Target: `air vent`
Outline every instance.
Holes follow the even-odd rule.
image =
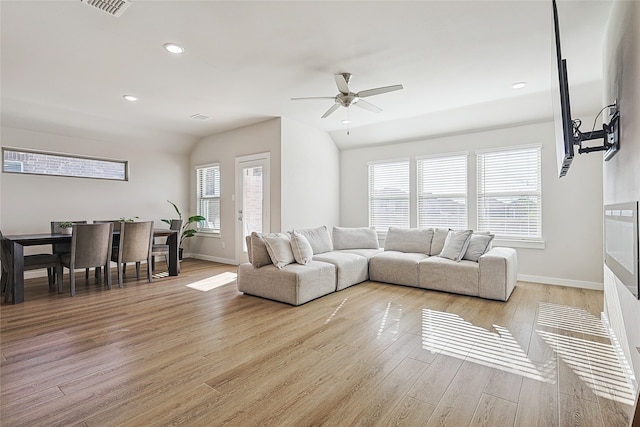
[[[211,119],[211,117],[198,113],[195,114],[191,116],[190,117],[194,119],[201,120],[207,120]]]
[[[121,16],[124,12],[131,4],[131,0],[80,0],[81,2],[98,9],[110,15],[117,17]]]

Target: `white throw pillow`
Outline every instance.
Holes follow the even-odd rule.
[[[470,237],[468,246],[464,255],[462,259],[471,261],[478,262],[480,256],[487,252],[493,239],[496,235],[485,233],[480,233],[474,232]]]
[[[289,264],[293,263],[295,260],[291,247],[290,239],[286,234],[280,233],[263,235],[263,239],[272,262],[276,267],[280,269]]]
[[[333,249],[337,250],[350,249],[379,249],[379,244],[376,231],[374,229],[365,227],[355,228],[333,227],[333,234],[332,238],[333,244]]]
[[[456,231],[450,229],[444,243],[444,246],[441,252],[438,256],[456,261],[460,261],[464,255],[467,249],[472,232],[472,230]]]
[[[289,233],[292,251],[295,261],[299,264],[305,265],[312,260],[313,254],[313,249],[310,244],[306,237],[295,230]]]
[[[440,254],[444,246],[445,241],[448,235],[450,229],[446,228],[435,228],[434,233],[429,254],[432,256],[436,256]]]
[[[392,227],[390,227],[387,233],[384,250],[387,251],[396,251],[408,253],[421,253],[429,255],[434,233],[433,229],[403,229]]]

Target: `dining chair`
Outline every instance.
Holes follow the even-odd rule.
[[[74,224],[72,230],[71,252],[67,254],[63,254],[60,259],[63,266],[69,268],[70,288],[70,295],[75,296],[75,276],[74,271],[77,269],[102,267],[104,270],[105,281],[108,289],[111,289],[112,280],[111,280],[110,257],[112,245],[113,223],[100,223],[98,224]],[[58,290],[60,294],[63,289],[63,274],[59,274],[59,281]]]
[[[139,278],[140,268],[140,263],[147,260],[147,280],[152,283],[152,274],[151,253],[153,234],[153,221],[147,221],[145,222],[122,222],[120,226],[120,239],[117,253],[113,250],[111,260],[117,263],[118,279],[118,286],[122,288],[123,282],[124,269],[127,263],[136,262],[136,277]]]
[[[159,244],[154,243],[152,246],[152,269],[155,270],[155,256],[164,256],[168,269],[169,267],[169,245],[165,243]],[[171,220],[170,230],[175,230],[180,231],[182,227],[183,220],[179,219]]]
[[[34,254],[24,256],[24,271],[40,269],[47,269],[49,287],[54,288],[54,282],[51,271],[55,270],[59,273],[62,269],[61,261],[57,254]],[[10,298],[14,296],[14,291],[13,286],[8,290],[10,268],[11,264],[9,242],[5,240],[0,230],[0,259],[2,271],[0,281],[1,289],[5,294],[5,302],[9,302]]]
[[[52,252],[59,256],[65,253],[70,253],[71,249],[71,242],[60,242],[52,244]],[[61,233],[61,229],[60,224],[64,221],[51,221],[50,229],[52,234],[57,233]],[[50,269],[50,275],[55,280],[57,273],[54,269]],[[88,222],[86,221],[70,221],[74,224],[85,224]],[[85,280],[88,280],[90,270],[87,268],[85,272]]]

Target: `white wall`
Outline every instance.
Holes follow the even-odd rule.
[[[559,180],[556,165],[554,124],[550,122],[509,128],[380,146],[341,151],[341,226],[368,226],[368,212],[367,163],[373,161],[442,153],[469,152],[470,171],[475,171],[475,159],[474,150],[519,145],[542,144],[543,234],[545,249],[517,248],[519,264],[519,277],[524,280],[601,289],[603,281],[602,260],[602,160],[599,154],[577,156],[567,176]],[[475,173],[470,173],[471,188],[475,187]],[[582,117],[584,123],[591,123],[594,118]],[[469,224],[469,228],[475,228],[475,224]],[[470,200],[470,204],[475,205],[475,201]]]
[[[329,227],[339,225],[340,157],[339,151],[334,142],[327,133],[292,120],[282,119],[282,230],[290,230],[294,228],[307,228],[325,225]]]
[[[154,220],[160,227],[162,218],[175,216],[173,208],[166,200],[170,199],[180,206],[186,206],[188,199],[188,155],[136,148],[130,144],[122,145],[115,141],[97,141],[12,128],[2,127],[1,132],[2,146],[74,154],[129,161],[129,182],[80,178],[2,173],[1,188],[0,225],[4,234],[49,232],[51,220],[83,220],[128,218],[138,216],[143,220]]]
[[[604,46],[604,76],[606,89],[603,95],[603,103],[607,104],[614,98],[619,99],[621,119],[620,142],[620,150],[610,161],[604,162],[603,176],[604,184],[604,204],[621,203],[640,200],[640,52],[640,3],[633,1],[614,1],[609,19]],[[640,379],[640,301],[635,298],[612,273],[605,275],[605,309],[615,333],[634,369],[636,380]]]
[[[190,191],[192,195],[189,206],[192,214],[196,213],[195,172],[196,166],[219,162],[221,173],[221,230],[219,235],[208,235],[200,233],[190,240],[187,251],[192,256],[203,259],[234,264],[236,255],[236,238],[235,177],[235,157],[270,152],[270,157],[271,231],[276,232],[281,230],[281,120],[278,118],[203,138],[195,147],[190,156],[190,170],[187,176],[191,176]]]

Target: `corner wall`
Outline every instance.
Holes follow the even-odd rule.
[[[330,227],[339,225],[340,159],[339,150],[329,135],[325,132],[309,126],[287,119],[282,119],[282,230],[288,231],[294,228],[309,228],[324,225]]]
[[[640,200],[640,17],[640,3],[635,1],[614,1],[608,23],[604,46],[604,78],[606,90],[603,95],[603,105],[609,104],[612,99],[618,99],[620,110],[620,150],[610,161],[604,162],[603,174],[604,204],[621,203]],[[640,378],[640,303],[605,266],[606,271],[604,284],[605,302],[605,309],[614,332],[634,370],[637,382]]]
[[[368,211],[367,162],[444,153],[469,152],[469,187],[476,188],[474,150],[502,147],[537,144],[542,144],[542,201],[543,217],[542,230],[545,249],[517,248],[520,280],[562,285],[601,289],[603,281],[602,260],[602,157],[598,154],[576,156],[567,175],[559,180],[556,163],[554,123],[550,122],[388,145],[341,151],[341,225],[347,227],[368,226]],[[469,210],[475,212],[476,202],[470,193]],[[581,117],[585,122],[591,123],[593,117]],[[476,224],[468,223],[469,228],[476,228]]]

